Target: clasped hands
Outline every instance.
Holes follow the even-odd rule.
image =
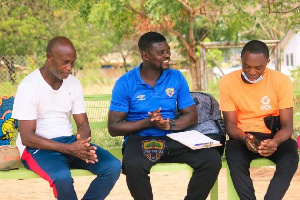
[[[272,139],[268,139],[260,141],[255,141],[255,137],[251,134],[247,133],[245,138],[245,142],[248,149],[253,152],[255,153],[259,153],[261,156],[266,157],[267,157],[273,154],[277,149],[277,143]]]
[[[91,137],[89,137],[85,139],[81,139],[80,133],[76,135],[77,141],[73,143],[72,142],[73,147],[72,151],[74,156],[86,161],[86,163],[90,163],[94,164],[94,163],[98,162],[98,160],[96,152],[97,147],[96,146],[92,146],[90,145]]]
[[[158,129],[165,130],[170,130],[170,126],[169,117],[168,119],[164,119],[161,114],[161,108],[158,109],[152,112],[148,112],[148,113],[150,120],[151,126],[157,127]]]

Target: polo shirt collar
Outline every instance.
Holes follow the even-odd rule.
[[[140,69],[143,63],[142,63],[135,69],[135,73],[137,84],[146,84],[142,79],[140,73]]]
[[[140,73],[140,69],[143,64],[142,62],[136,69],[135,75],[136,75],[137,84],[146,84],[142,78],[141,77]],[[161,75],[157,81],[156,85],[157,84],[158,84],[162,82],[163,82],[163,81],[166,77],[168,74],[170,70],[169,69],[167,70],[163,70]]]

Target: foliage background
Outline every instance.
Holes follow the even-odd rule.
[[[73,73],[81,79],[87,94],[96,93],[109,93],[114,82],[118,77],[140,62],[139,54],[136,43],[140,35],[147,31],[159,31],[166,36],[174,51],[172,58],[174,60],[173,67],[181,70],[188,79],[191,90],[202,90],[203,81],[201,77],[199,44],[203,41],[236,41],[254,39],[264,40],[269,39],[281,39],[290,28],[297,29],[300,24],[300,2],[296,0],[276,0],[272,1],[264,0],[247,1],[243,0],[174,0],[168,1],[158,0],[15,0],[1,0],[0,5],[0,56],[5,56],[11,64],[12,71],[1,61],[0,66],[1,77],[0,90],[2,94],[14,93],[17,85],[24,76],[33,70],[42,66],[45,59],[45,48],[48,40],[57,35],[62,35],[70,38],[77,50],[78,56]],[[100,69],[103,64],[112,63],[111,59],[101,59],[109,53],[117,53],[122,61],[111,72]],[[229,64],[223,63],[228,53],[218,49],[211,51],[215,58],[224,68]],[[217,90],[218,77],[210,77],[209,90]],[[295,72],[293,76],[297,87],[299,87],[299,73]],[[212,68],[214,64],[209,56],[207,58],[208,68]],[[6,77],[11,75],[16,76],[14,83]],[[109,89],[97,90],[92,88],[101,87]]]

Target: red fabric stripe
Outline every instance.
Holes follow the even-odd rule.
[[[54,183],[50,176],[43,170],[40,167],[29,152],[28,153],[27,149],[26,147],[22,155],[22,159],[26,161],[30,169],[37,174],[42,178],[48,181],[50,185],[53,189],[54,196],[57,198],[57,191]]]

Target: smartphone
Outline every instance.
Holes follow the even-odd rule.
[[[252,135],[253,137],[251,139],[247,140],[248,144],[257,152],[258,152],[258,147],[260,146],[261,142],[262,141],[259,141],[256,137]]]

